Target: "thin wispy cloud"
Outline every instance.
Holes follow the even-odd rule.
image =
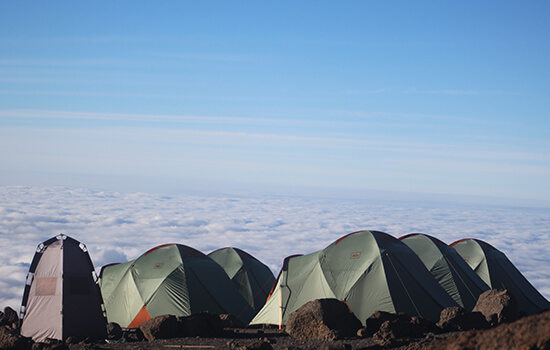
[[[84,68],[88,67],[103,66],[108,67],[117,66],[124,67],[130,65],[140,64],[140,61],[134,60],[130,60],[127,58],[112,58],[103,57],[99,58],[80,58],[64,59],[60,58],[52,59],[0,59],[0,67],[42,67],[46,66],[53,67],[59,67],[63,68],[70,67]]]
[[[90,120],[139,122],[200,123],[206,123],[214,125],[225,124],[231,124],[249,126],[284,126],[318,128],[348,128],[361,127],[367,129],[373,126],[387,125],[392,127],[401,126],[420,128],[424,126],[418,122],[454,121],[465,124],[492,125],[487,121],[481,121],[476,119],[447,116],[394,113],[373,113],[342,111],[321,111],[315,113],[324,114],[330,113],[333,118],[328,119],[278,117],[278,118],[258,116],[254,117],[221,116],[197,115],[173,115],[151,114],[106,113],[53,110],[22,110],[0,110],[0,117],[17,118],[28,118],[78,120]],[[339,115],[346,118],[334,118]],[[286,114],[281,111],[281,115]]]
[[[189,60],[203,62],[216,62],[239,63],[253,63],[263,61],[270,58],[270,56],[263,56],[255,54],[235,53],[222,53],[218,52],[216,53],[180,53],[176,54],[164,53],[154,53],[150,54],[151,57],[155,57],[165,59]]]
[[[525,162],[539,162],[550,163],[550,156],[544,151],[509,151],[504,139],[490,147],[484,146],[485,150],[480,150],[477,142],[473,140],[469,143],[463,142],[459,145],[441,144],[427,141],[419,142],[411,142],[373,137],[365,138],[356,136],[344,138],[329,136],[301,136],[290,133],[257,133],[252,130],[242,131],[227,131],[201,130],[199,125],[206,124],[213,125],[254,126],[325,127],[343,123],[335,122],[322,122],[310,120],[298,120],[263,118],[192,116],[143,115],[125,114],[68,112],[64,111],[0,110],[0,118],[21,118],[61,120],[84,120],[103,121],[107,123],[98,127],[83,129],[76,131],[74,126],[69,128],[71,134],[77,132],[91,137],[98,132],[106,136],[110,135],[114,138],[124,132],[130,138],[135,134],[141,140],[169,140],[177,144],[213,144],[232,146],[242,146],[251,145],[267,147],[280,147],[285,145],[289,147],[304,147],[322,149],[329,147],[333,149],[364,150],[411,154],[419,156],[449,160],[461,160],[470,162],[487,161],[495,164],[503,161],[524,163],[524,167],[514,170],[525,172],[527,168]],[[117,125],[111,127],[109,123],[117,121],[132,122],[147,122],[149,126],[155,126],[158,130],[145,130],[141,127],[129,125],[124,130]],[[499,166],[509,170],[515,168],[516,164],[503,164]],[[542,165],[539,169],[547,169],[549,165]],[[39,128],[28,127],[39,133]],[[60,132],[63,128],[54,127]],[[168,128],[164,123],[171,123]],[[178,129],[173,127],[179,125]]]
[[[407,94],[430,95],[438,95],[461,96],[488,95],[517,95],[517,93],[494,90],[457,89],[430,89],[408,88],[396,88],[384,87],[386,88],[367,89],[363,90],[353,89],[346,90],[341,93],[343,95],[365,95],[388,94]]]

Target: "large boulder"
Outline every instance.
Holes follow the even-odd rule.
[[[437,324],[444,332],[459,331],[465,331],[473,329],[484,329],[489,327],[489,324],[482,313],[478,312],[470,312],[460,307],[450,307],[442,310],[439,322]]]
[[[150,341],[158,339],[164,339],[173,338],[178,336],[178,322],[176,317],[172,315],[162,315],[151,319],[141,324],[139,327],[146,339]]]
[[[220,335],[223,333],[223,322],[219,316],[211,314],[207,312],[203,312],[185,317],[177,317],[178,329],[178,336],[198,336],[202,337]]]
[[[426,346],[426,349],[433,350],[456,349],[550,349],[550,311],[540,314],[523,318],[512,323],[502,324],[496,327],[486,330],[473,330],[441,340],[437,340]]]
[[[489,323],[493,325],[509,322],[516,320],[518,316],[517,300],[507,290],[495,289],[491,289],[481,294],[473,310],[475,312],[481,312],[486,318]]]
[[[299,341],[322,340],[328,341],[355,336],[358,330],[362,326],[361,323],[349,309],[345,303],[335,299],[318,299],[305,304],[290,314],[285,329],[288,334]]]

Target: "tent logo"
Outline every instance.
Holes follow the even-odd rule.
[[[162,263],[157,263],[156,265],[155,263],[154,269],[160,269],[162,268],[164,264]]]
[[[350,259],[359,259],[361,255],[361,252],[352,252],[350,256]]]

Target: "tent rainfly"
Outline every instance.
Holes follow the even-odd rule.
[[[104,301],[108,321],[117,323],[123,327],[134,328],[153,317],[168,314],[179,316],[186,316],[205,311],[215,314],[232,314],[247,325],[255,313],[235,287],[221,266],[204,254],[187,246],[176,244],[167,244],[153,248],[135,260],[122,264],[107,265],[101,270],[99,282]]]
[[[254,310],[259,311],[263,306],[275,281],[274,275],[268,267],[251,255],[241,249],[229,247],[211,252],[208,256],[221,265],[240,293],[251,306]]]
[[[26,281],[21,309],[22,324],[21,329],[21,334],[38,342],[48,339],[66,340],[70,335],[79,339],[89,338],[105,339],[107,325],[103,310],[100,292],[94,278],[95,273],[93,265],[85,245],[70,237],[61,234],[44,242],[39,245],[32,261]]]
[[[489,244],[483,241],[475,239],[463,239],[450,244],[477,274],[486,283],[492,288],[507,289],[516,299],[518,303],[518,310],[529,315],[540,313],[541,311],[550,310],[550,304],[531,284],[502,252]]]
[[[374,231],[359,231],[342,237],[321,251],[302,256],[293,256],[286,258],[275,285],[266,304],[250,324],[285,324],[290,314],[304,304],[310,301],[321,298],[335,298],[343,301],[364,325],[367,319],[374,311],[404,312],[412,316],[420,316],[437,321],[443,308],[457,305],[453,300],[441,287],[410,248],[402,242],[386,233]]]
[[[418,256],[430,272],[447,293],[456,301],[459,306],[471,311],[475,306],[480,295],[485,291],[489,290],[489,286],[477,275],[457,252],[453,248],[436,238],[425,234],[414,233],[402,237],[399,239],[410,247]]]

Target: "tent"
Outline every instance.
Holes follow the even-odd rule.
[[[60,340],[66,340],[70,335],[80,339],[89,338],[106,339],[106,321],[103,311],[100,292],[94,278],[95,271],[85,245],[70,237],[63,235],[59,235],[43,242],[38,247],[31,264],[25,286],[21,310],[22,321],[21,334],[26,337],[31,337],[36,341],[42,341],[48,338]]]
[[[208,256],[221,265],[241,294],[254,310],[260,310],[263,306],[275,281],[274,275],[268,267],[251,255],[241,249],[229,247],[211,252]]]
[[[418,256],[430,272],[447,293],[456,301],[459,306],[471,311],[477,302],[479,295],[485,291],[489,290],[489,286],[477,275],[457,252],[453,248],[436,238],[425,234],[414,233],[402,237],[399,239],[410,247]]]
[[[344,301],[363,324],[370,315],[377,310],[395,313],[404,312],[412,316],[421,316],[435,321],[439,320],[440,313],[444,308],[457,305],[441,287],[410,248],[399,240],[383,232],[371,231],[359,231],[342,237],[321,251],[302,256],[293,256],[286,258],[269,299],[250,324],[285,324],[290,314],[307,302],[321,298],[334,298]]]
[[[540,313],[541,311],[550,309],[550,304],[531,284],[502,252],[489,244],[483,241],[475,239],[463,239],[450,244],[464,259],[480,278],[492,288],[496,288],[507,289],[516,299],[518,303],[518,310],[529,315]]]
[[[167,244],[153,248],[133,261],[125,263],[105,266],[100,273],[99,283],[104,300],[108,321],[117,323],[123,327],[134,328],[153,317],[168,314],[179,316],[186,316],[205,311],[215,314],[232,314],[246,324],[253,318],[254,312],[235,287],[221,266],[201,252],[187,246],[176,244]]]

